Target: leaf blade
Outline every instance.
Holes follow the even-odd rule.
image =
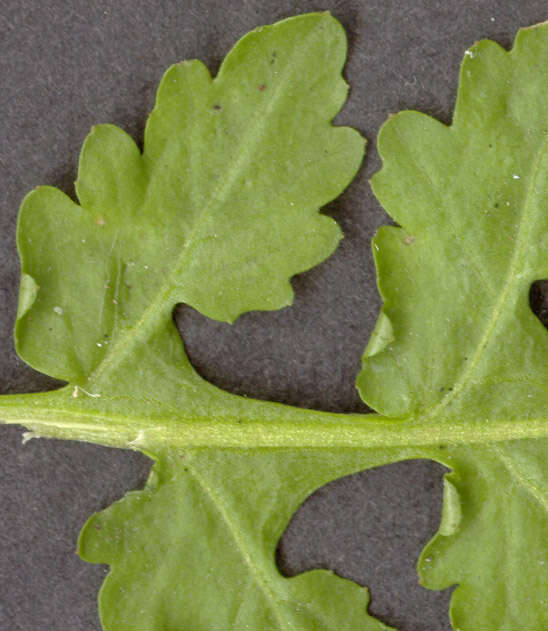
[[[378,138],[384,166],[372,181],[376,195],[401,227],[380,228],[373,245],[384,306],[375,333],[366,351],[357,384],[363,399],[385,416],[407,416],[407,424],[421,418],[433,431],[442,431],[458,419],[468,427],[468,436],[503,418],[524,435],[510,442],[483,440],[472,446],[448,442],[446,454],[435,458],[453,469],[446,480],[443,518],[437,535],[422,553],[418,568],[424,585],[435,590],[457,585],[451,603],[451,617],[455,630],[539,628],[546,627],[546,551],[542,544],[547,521],[546,439],[524,440],[529,427],[538,420],[547,428],[548,384],[545,359],[548,343],[547,331],[529,308],[531,283],[548,275],[546,216],[548,197],[548,130],[546,123],[548,24],[520,31],[510,53],[485,40],[468,50],[462,68],[454,122],[449,128],[417,112],[404,112],[387,121]]]
[[[476,415],[479,397],[494,418],[547,417],[548,401],[542,384],[548,376],[542,357],[548,348],[546,331],[528,307],[529,284],[547,275],[545,236],[536,249],[527,246],[539,234],[544,235],[544,211],[548,197],[548,134],[541,114],[545,112],[546,70],[543,61],[548,54],[547,26],[519,33],[514,49],[508,53],[492,42],[481,42],[470,50],[462,65],[460,86],[453,126],[447,127],[421,114],[405,112],[387,121],[378,139],[385,166],[372,180],[375,193],[403,229],[381,229],[374,242],[384,314],[393,326],[395,341],[373,357],[365,357],[357,385],[366,403],[388,416],[430,414],[432,418]],[[532,103],[520,93],[524,74],[536,86],[527,92],[536,95]],[[499,403],[503,397],[521,403],[510,408]],[[392,382],[392,393],[382,387],[385,378]],[[510,109],[513,115],[500,115]]]
[[[355,130],[334,127],[330,121],[346,99],[347,85],[340,75],[346,54],[345,32],[336,20],[326,13],[302,15],[259,30],[236,45],[215,80],[200,62],[181,63],[168,70],[160,86],[157,103],[147,125],[143,156],[128,135],[113,126],[97,126],[86,140],[80,160],[77,188],[81,206],[47,189],[31,194],[23,203],[18,241],[23,273],[42,288],[17,324],[20,355],[35,368],[89,389],[106,370],[112,371],[136,343],[147,344],[135,331],[155,328],[157,320],[168,319],[176,302],[189,302],[210,317],[231,321],[250,309],[279,309],[293,300],[289,277],[312,267],[332,253],[341,236],[336,222],[316,211],[346,188],[361,163],[365,142]],[[215,107],[220,98],[224,104],[219,112]]]
[[[287,522],[305,495],[336,475],[356,470],[363,461],[363,453],[349,459],[323,451],[298,452],[286,450],[267,453],[207,450],[178,452],[171,450],[157,460],[152,478],[144,491],[131,493],[107,510],[91,518],[80,535],[79,552],[88,561],[110,563],[111,570],[100,595],[102,619],[105,630],[183,628],[187,630],[222,630],[229,626],[255,629],[308,630],[362,629],[366,631],[388,631],[389,627],[365,615],[367,600],[365,590],[328,572],[317,570],[289,579],[280,576],[274,563],[274,550]],[[271,485],[274,478],[279,484],[277,489]],[[196,531],[204,535],[196,540]],[[157,589],[158,583],[169,588]],[[138,618],[130,614],[139,610]],[[184,571],[180,564],[184,558]]]
[[[457,584],[451,603],[450,615],[455,629],[485,628],[506,631],[520,627],[543,629],[548,623],[548,615],[546,595],[548,554],[544,542],[544,534],[548,526],[548,472],[545,465],[546,440],[524,441],[456,449],[450,453],[446,463],[454,469],[448,476],[457,496],[460,515],[449,530],[439,532],[423,551],[418,566],[422,584],[431,589],[441,589]]]

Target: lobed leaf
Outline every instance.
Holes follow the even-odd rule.
[[[517,629],[545,629],[548,623],[548,554],[545,543],[545,535],[548,530],[548,472],[545,461],[548,441],[539,439],[488,444],[455,449],[444,462],[454,470],[447,477],[451,490],[445,493],[444,515],[438,536],[424,549],[418,564],[422,584],[431,589],[441,589],[457,584],[451,603],[451,619],[456,630],[487,629],[506,631]]]
[[[143,155],[124,132],[108,124],[94,128],[82,151],[77,186],[79,205],[52,187],[41,187],[25,198],[17,235],[23,271],[16,337],[19,352],[28,363],[71,384],[53,393],[0,398],[1,415],[8,422],[24,422],[35,434],[80,439],[142,450],[157,460],[148,486],[89,519],[78,544],[83,558],[112,566],[99,598],[104,631],[192,629],[389,629],[367,615],[365,590],[320,569],[289,580],[280,576],[273,561],[277,542],[293,512],[309,493],[335,477],[405,458],[429,457],[449,466],[440,529],[418,562],[422,581],[434,590],[458,584],[450,607],[454,629],[462,631],[548,628],[546,550],[543,542],[548,523],[546,439],[548,429],[547,332],[529,308],[530,284],[548,275],[548,97],[548,24],[521,31],[511,52],[483,41],[466,53],[453,125],[448,127],[413,111],[395,116],[384,127],[378,140],[384,168],[372,180],[376,195],[401,227],[382,227],[373,244],[384,308],[365,354],[358,385],[364,400],[382,415],[331,415],[236,397],[202,380],[191,367],[170,316],[175,303],[184,300],[208,316],[231,321],[246,310],[281,308],[291,300],[290,277],[324,259],[341,236],[334,222],[316,211],[345,188],[360,163],[364,143],[355,131],[331,126],[348,89],[340,75],[346,44],[340,25],[327,14],[309,14],[251,32],[236,45],[213,80],[199,61],[175,65],[166,73],[146,129]]]
[[[453,124],[448,127],[418,112],[404,112],[390,119],[381,130],[379,144],[384,166],[371,182],[379,200],[401,227],[382,227],[373,242],[379,285],[384,304],[375,332],[364,354],[363,367],[357,383],[364,401],[386,416],[406,417],[403,424],[418,418],[440,433],[459,422],[468,440],[477,435],[477,445],[452,446],[440,460],[454,471],[446,477],[444,514],[438,534],[422,554],[418,569],[426,586],[437,590],[458,584],[452,600],[451,617],[455,629],[513,630],[518,628],[543,629],[548,626],[548,555],[544,541],[548,526],[546,439],[503,441],[478,437],[484,429],[506,423],[522,429],[524,438],[533,424],[548,427],[548,333],[529,306],[530,285],[548,275],[548,24],[520,31],[510,53],[488,40],[477,44],[465,54]]]
[[[289,278],[319,263],[335,250],[341,235],[335,221],[316,212],[345,188],[357,171],[363,155],[364,141],[356,131],[330,124],[347,97],[347,85],[340,75],[346,54],[346,42],[342,26],[326,12],[293,18],[249,33],[230,52],[214,80],[200,61],[182,62],[169,69],[161,82],[155,107],[147,123],[143,155],[128,135],[112,125],[97,126],[86,139],[81,155],[76,189],[80,206],[58,190],[42,186],[28,195],[21,208],[18,237],[22,271],[32,292],[23,291],[16,331],[17,353],[38,370],[79,385],[91,384],[100,367],[145,330],[167,319],[175,303],[186,302],[210,317],[231,322],[246,310],[283,308],[293,300]]]
[[[286,450],[276,452],[203,450],[183,452],[172,450],[158,459],[149,482],[143,491],[130,493],[123,500],[91,518],[80,535],[79,552],[86,561],[110,564],[111,570],[100,593],[100,610],[104,631],[184,629],[189,631],[218,630],[233,628],[326,631],[388,631],[389,627],[367,616],[367,591],[326,571],[316,570],[288,579],[280,575],[273,559],[277,543],[293,513],[309,493],[335,477],[358,470],[363,462],[360,454],[350,457],[332,451]]]
[[[382,227],[373,242],[379,288],[384,301],[379,327],[390,328],[389,338],[366,351],[358,385],[364,401],[385,416],[426,415],[434,422],[457,417],[521,420],[548,416],[548,366],[544,360],[548,351],[547,331],[529,308],[529,293],[532,282],[548,276],[548,238],[546,212],[548,205],[548,70],[548,26],[520,30],[510,53],[491,41],[482,41],[467,51],[461,70],[459,93],[452,126],[448,127],[418,112],[402,112],[388,121],[379,134],[379,146],[384,168],[371,180],[374,192],[389,213],[402,227]]]

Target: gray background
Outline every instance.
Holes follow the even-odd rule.
[[[19,273],[14,238],[18,206],[25,193],[38,184],[54,184],[72,196],[79,148],[93,123],[115,122],[139,140],[161,75],[170,64],[185,58],[200,58],[214,71],[235,41],[250,29],[298,13],[329,8],[347,30],[350,46],[345,74],[352,87],[348,103],[337,121],[357,128],[371,141],[364,168],[344,195],[326,209],[341,225],[346,238],[331,260],[292,281],[297,295],[293,306],[276,313],[250,313],[230,326],[209,321],[188,307],[179,307],[176,316],[191,359],[203,377],[233,392],[324,410],[364,411],[352,384],[379,307],[369,242],[377,227],[388,220],[369,190],[368,179],[379,167],[374,138],[389,113],[413,107],[449,123],[456,94],[458,67],[466,47],[486,36],[508,47],[518,28],[548,19],[547,0],[492,2],[480,0],[442,1],[287,1],[179,1],[3,0],[0,10],[0,254],[0,392],[13,393],[55,388],[56,382],[31,370],[15,357],[11,340]],[[150,462],[141,455],[83,444],[38,440],[21,445],[21,428],[0,426],[0,631],[97,631],[96,594],[107,568],[83,564],[74,553],[77,533],[88,516],[144,482]],[[430,593],[418,586],[414,567],[420,550],[439,524],[442,466],[421,461],[392,465],[336,481],[314,494],[293,519],[277,551],[281,569],[289,574],[316,567],[328,567],[371,587],[373,613],[402,631],[449,630],[447,611],[450,592]]]

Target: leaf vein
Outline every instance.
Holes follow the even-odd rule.
[[[543,494],[540,489],[535,486],[523,473],[519,468],[505,452],[502,446],[497,446],[493,444],[490,448],[496,455],[503,464],[511,476],[521,488],[523,488],[532,498],[538,502],[543,511],[548,512],[548,499]]]
[[[517,271],[523,251],[527,246],[526,232],[532,210],[530,201],[535,187],[535,183],[539,173],[542,160],[548,149],[548,137],[541,146],[535,159],[532,175],[528,184],[513,253],[506,278],[498,299],[495,303],[482,335],[470,361],[454,384],[452,390],[442,398],[440,402],[427,414],[425,418],[432,418],[445,408],[462,392],[466,389],[479,362],[483,352],[487,346],[503,312],[504,307],[517,276]]]
[[[257,584],[270,605],[271,610],[278,621],[281,627],[290,631],[294,629],[293,625],[287,620],[285,620],[281,617],[273,590],[269,587],[267,578],[253,560],[253,555],[248,552],[247,548],[229,514],[229,511],[221,498],[208,483],[205,479],[191,463],[191,459],[187,457],[186,462],[189,470],[193,476],[222,518],[238,549],[243,560],[255,579]]]

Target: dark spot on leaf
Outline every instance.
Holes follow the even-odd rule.
[[[529,303],[532,311],[537,316],[544,326],[548,328],[548,279],[543,279],[532,282],[529,293]]]
[[[101,525],[97,523],[96,524],[95,522],[94,527],[96,530],[100,530],[101,529]]]
[[[222,109],[221,105],[217,104],[216,104],[212,107],[217,111],[221,111]]]
[[[499,203],[498,202],[494,204],[494,207],[497,208],[499,207]]]
[[[266,86],[264,84],[260,84],[258,88],[260,92],[263,92],[264,91]]]

